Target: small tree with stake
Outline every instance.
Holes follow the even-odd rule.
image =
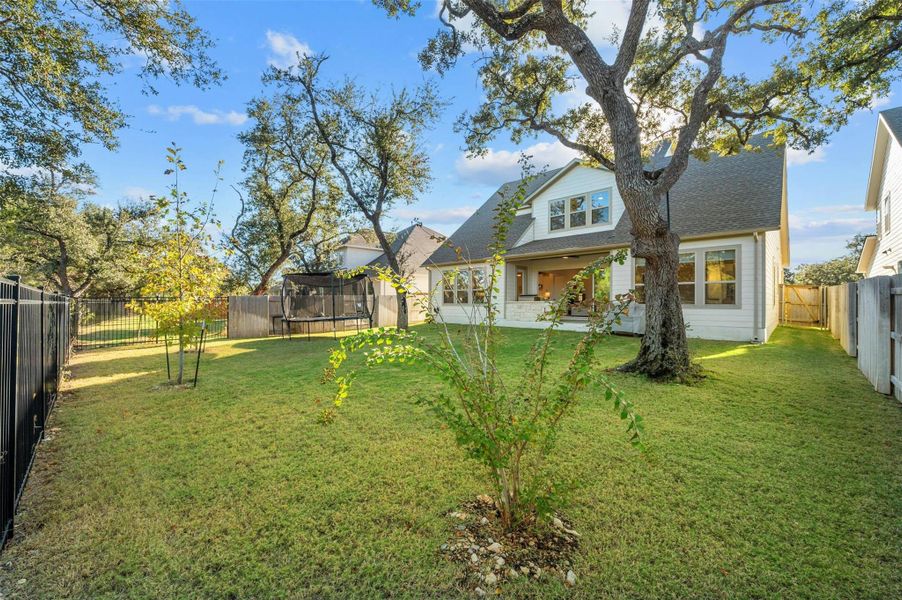
[[[168,196],[155,199],[159,208],[166,216],[160,241],[142,256],[146,269],[143,275],[146,282],[141,291],[144,296],[158,297],[159,301],[132,304],[133,310],[154,320],[161,335],[175,338],[178,352],[176,384],[183,384],[186,351],[189,346],[199,341],[203,322],[212,316],[212,301],[218,293],[225,278],[225,272],[221,264],[207,253],[212,241],[206,227],[215,222],[212,215],[212,201],[192,206],[187,195],[179,186],[179,174],[186,169],[178,148],[174,146],[167,148],[167,160],[171,166],[164,172],[174,178]],[[216,169],[217,183],[220,178]]]
[[[332,351],[324,379],[338,385],[334,403],[339,407],[348,396],[357,371],[342,369],[355,352],[364,351],[363,365],[371,367],[387,363],[404,363],[422,366],[448,385],[448,391],[421,399],[454,434],[456,440],[469,456],[485,466],[495,489],[495,500],[502,525],[508,530],[548,514],[556,501],[554,484],[542,468],[542,459],[554,445],[563,418],[572,411],[581,392],[597,383],[625,421],[633,443],[639,444],[643,421],[633,410],[632,405],[595,366],[595,349],[625,312],[632,298],[629,294],[610,299],[597,290],[585,333],[578,342],[563,373],[553,372],[549,363],[549,350],[569,305],[582,290],[585,277],[600,276],[614,262],[623,263],[624,253],[600,258],[571,278],[559,300],[549,304],[541,318],[547,325],[530,351],[523,373],[515,381],[502,376],[498,367],[498,286],[503,274],[505,240],[512,220],[526,193],[523,185],[514,196],[501,203],[494,228],[494,241],[484,286],[476,291],[484,299],[485,311],[473,311],[473,320],[460,337],[452,332],[437,313],[426,310],[430,322],[438,325],[438,342],[411,330],[377,329],[346,338]],[[411,283],[389,269],[382,269],[379,276],[406,292]],[[335,419],[335,408],[323,411],[323,421]]]

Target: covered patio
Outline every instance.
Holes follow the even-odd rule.
[[[567,283],[581,270],[605,254],[600,252],[592,254],[550,256],[529,259],[511,258],[506,265],[506,276],[504,318],[510,321],[534,321],[547,308],[547,303],[560,299]],[[611,288],[610,270],[607,270],[603,278],[595,277],[586,278],[583,283],[583,291],[568,307],[566,320],[579,323],[587,320],[596,290],[603,290],[606,296],[610,296]]]

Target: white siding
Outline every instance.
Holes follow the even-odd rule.
[[[684,242],[680,247],[681,251],[691,250],[698,251],[715,248],[734,247],[738,249],[738,291],[739,301],[737,306],[686,306],[683,311],[689,337],[722,340],[751,341],[761,337],[763,331],[772,332],[779,320],[779,300],[774,304],[773,282],[775,264],[778,282],[783,277],[780,262],[780,233],[776,231],[760,236],[758,260],[759,285],[755,286],[755,241],[752,235],[739,236]],[[544,307],[544,302],[521,302],[507,301],[502,308],[499,323],[503,325],[526,327],[544,327],[534,319]],[[440,271],[434,270],[433,285],[436,290],[434,300],[441,308],[440,314],[446,322],[464,324],[484,317],[484,310],[462,305],[442,305],[441,286],[434,284],[440,279]],[[623,265],[613,264],[611,282],[613,294],[624,293],[633,288],[633,260],[630,256]],[[644,305],[635,305],[618,330],[624,332],[640,334],[644,332]],[[548,259],[548,268],[574,264],[560,259]],[[759,329],[755,331],[755,295],[758,295]],[[500,298],[505,298],[505,283],[512,281],[509,275],[502,279]],[[564,329],[581,329],[580,323],[567,323]],[[517,264],[512,262],[505,267],[515,272]],[[702,273],[697,273],[697,285],[702,285]],[[762,274],[762,263],[768,266]]]
[[[382,249],[368,248],[362,248],[346,246],[342,248],[342,257],[341,255],[342,268],[350,269],[365,265],[383,254]]]
[[[623,212],[623,203],[616,186],[614,174],[610,171],[582,166],[576,166],[531,200],[535,226],[531,239],[544,239],[613,229]],[[611,223],[603,225],[588,225],[578,228],[549,231],[549,201],[557,199],[569,200],[570,196],[586,194],[604,189],[611,189]]]
[[[681,251],[693,250],[698,251],[711,248],[738,247],[738,263],[739,301],[738,306],[685,306],[683,311],[689,337],[720,340],[751,341],[756,337],[754,329],[754,296],[756,288],[754,284],[755,256],[755,245],[753,235],[684,242],[680,246]],[[615,264],[612,273],[612,290],[614,294],[628,292],[633,286],[633,260],[631,256],[622,266]],[[625,320],[620,330],[634,333],[644,333],[644,305],[636,305],[631,310],[630,316]],[[696,273],[697,285],[701,285],[703,273]],[[762,293],[759,286],[757,294]]]
[[[765,258],[764,262],[765,272],[765,284],[764,307],[766,326],[766,341],[780,322],[781,316],[783,272],[782,264],[781,237],[780,231],[767,231],[764,235]]]
[[[878,223],[878,232],[879,238],[873,260],[867,276],[891,275],[897,272],[895,268],[902,259],[902,146],[890,135],[887,142],[888,146],[885,155],[882,178],[878,198],[882,210],[884,199],[889,192],[891,200],[890,217],[891,221],[889,234],[883,231],[883,225]]]

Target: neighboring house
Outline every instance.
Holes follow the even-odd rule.
[[[425,264],[436,249],[441,245],[445,238],[442,234],[420,224],[415,224],[396,233],[391,246],[398,258],[403,275],[411,277],[414,290],[428,290],[429,274]],[[385,254],[372,234],[368,236],[353,234],[338,247],[341,269],[351,269],[363,266],[389,266]],[[387,281],[374,281],[376,295],[394,295],[395,292]]]
[[[694,159],[670,193],[671,226],[681,236],[680,290],[690,337],[764,342],[779,322],[783,268],[789,265],[785,148],[769,147],[757,138],[758,149],[730,157],[712,156],[707,162]],[[499,323],[507,326],[540,327],[536,320],[544,308],[542,300],[555,299],[568,280],[597,257],[629,246],[631,225],[610,170],[586,166],[575,160],[562,168],[543,173],[528,184],[526,206],[517,213],[510,230],[504,273],[499,286]],[[484,316],[486,265],[495,211],[501,199],[515,192],[520,182],[507,182],[450,237],[450,246],[459,246],[472,268],[470,273],[449,246],[439,247],[430,260],[433,301],[443,320],[460,324]],[[583,328],[594,286],[602,286],[612,295],[635,289],[641,300],[643,261],[630,256],[623,265],[615,264],[601,280],[586,281],[585,299],[570,306],[565,329]],[[639,334],[644,331],[644,304],[636,305],[619,330]],[[667,210],[662,199],[662,215]]]
[[[857,272],[869,277],[902,273],[902,223],[894,223],[894,217],[902,213],[902,106],[879,113],[865,202],[865,211],[876,211],[876,234],[866,238],[859,261]]]

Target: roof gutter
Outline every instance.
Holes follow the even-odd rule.
[[[514,260],[553,257],[572,254],[586,254],[630,247],[628,241],[596,246],[569,247],[550,251],[543,251],[531,253],[515,254],[505,254],[505,261],[510,262]],[[702,240],[741,235],[756,235],[763,230],[750,229],[725,232],[720,232],[689,237],[681,237],[681,242]],[[470,260],[443,262],[430,262],[429,267],[439,267],[473,263],[480,263],[488,261],[490,257],[486,257]],[[780,230],[780,225],[764,231],[772,230],[776,231]]]

